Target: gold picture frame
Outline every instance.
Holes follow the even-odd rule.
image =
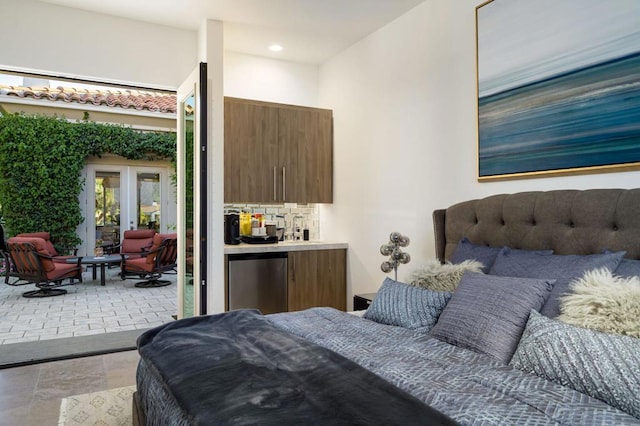
[[[628,0],[543,0],[492,0],[476,7],[478,132],[478,181],[543,175],[636,169],[640,166],[640,30],[637,24],[640,20],[640,2]]]

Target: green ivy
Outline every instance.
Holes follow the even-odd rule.
[[[55,245],[60,248],[77,246],[81,241],[75,229],[84,221],[78,200],[85,182],[80,177],[88,156],[100,156],[105,153],[115,154],[131,160],[144,160],[170,159],[175,165],[176,149],[176,133],[142,132],[120,125],[95,123],[90,121],[70,122],[63,118],[43,116],[29,116],[21,114],[2,114],[0,118],[0,203],[2,207],[7,236],[26,232],[49,231]]]

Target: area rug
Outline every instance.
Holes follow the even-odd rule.
[[[132,426],[132,396],[136,389],[135,385],[108,390],[72,396],[62,399],[60,407],[59,426],[99,425],[102,426]]]

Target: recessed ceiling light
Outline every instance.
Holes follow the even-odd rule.
[[[277,44],[274,44],[269,46],[269,50],[270,50],[274,52],[278,52],[283,50],[283,48],[282,46]]]

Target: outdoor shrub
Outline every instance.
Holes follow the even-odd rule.
[[[120,125],[100,124],[88,121],[70,122],[63,118],[42,116],[28,116],[21,114],[0,114],[0,200],[8,236],[24,232],[49,231],[55,245],[60,248],[77,246],[81,242],[76,233],[76,229],[83,221],[79,204],[79,197],[85,182],[80,176],[88,156],[100,156],[105,153],[110,153],[134,160],[167,158],[175,162],[176,150],[176,138],[175,133],[141,132]]]

